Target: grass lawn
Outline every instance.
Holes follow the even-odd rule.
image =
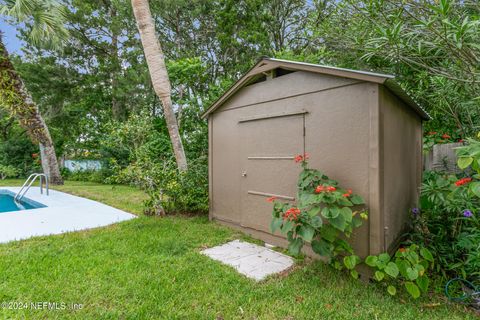
[[[245,236],[235,231],[208,221],[207,217],[180,217],[155,218],[142,216],[137,219],[99,229],[56,236],[42,237],[0,245],[0,302],[57,302],[83,304],[82,310],[16,310],[0,309],[0,318],[13,319],[416,319],[474,319],[474,314],[463,310],[461,306],[448,304],[439,295],[428,300],[413,301],[405,297],[389,297],[382,288],[356,281],[319,262],[300,261],[295,270],[287,276],[279,276],[257,283],[240,275],[232,269],[199,254],[199,250]],[[133,213],[141,213],[144,194],[134,188],[123,186],[111,186],[80,182],[67,182],[60,190],[93,199]],[[19,181],[1,181],[2,185],[17,185]],[[432,307],[433,302],[441,305]]]

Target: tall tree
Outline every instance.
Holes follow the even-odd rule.
[[[33,141],[39,143],[41,152],[42,166],[45,174],[49,177],[52,184],[64,184],[61,176],[53,142],[48,128],[31,96],[14,67],[0,35],[0,104],[18,118],[21,126],[25,128]],[[57,47],[69,35],[63,25],[65,14],[57,3],[49,1],[33,0],[4,0],[0,5],[0,14],[8,16],[19,22],[24,22],[31,25],[29,37],[33,43],[41,44],[47,47]]]
[[[178,167],[180,171],[187,171],[187,161],[178,127],[177,120],[173,108],[171,96],[171,85],[165,63],[164,55],[159,41],[156,35],[154,24],[150,10],[148,0],[132,0],[132,6],[144,51],[152,82],[153,88],[160,99],[162,103],[164,114]]]

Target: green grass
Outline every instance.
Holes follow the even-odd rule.
[[[213,261],[198,252],[203,248],[217,245],[233,239],[246,237],[238,232],[211,222],[205,217],[186,217],[178,216],[159,218],[141,216],[137,219],[100,229],[32,239],[0,245],[0,302],[59,302],[82,304],[82,310],[14,310],[0,309],[0,318],[13,319],[451,319],[474,319],[474,315],[435,296],[427,300],[413,301],[405,297],[389,297],[382,288],[354,280],[319,262],[300,261],[295,269],[287,276],[277,276],[260,283],[247,279],[229,267]],[[141,213],[141,202],[146,196],[136,189],[123,186],[108,186],[91,183],[67,182],[60,190],[91,198],[134,213]],[[2,185],[18,184],[19,181],[3,181]],[[433,303],[441,303],[435,307],[427,307]]]

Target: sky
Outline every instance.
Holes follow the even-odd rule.
[[[20,40],[16,37],[17,33],[17,31],[15,27],[7,23],[0,17],[0,30],[3,34],[3,41],[6,46],[9,53],[14,53],[19,54],[23,53],[21,51],[22,44]]]

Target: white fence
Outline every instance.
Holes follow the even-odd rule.
[[[96,160],[65,160],[64,163],[64,167],[70,171],[72,172],[79,171],[92,170],[96,171],[101,169],[102,165],[100,161]]]

